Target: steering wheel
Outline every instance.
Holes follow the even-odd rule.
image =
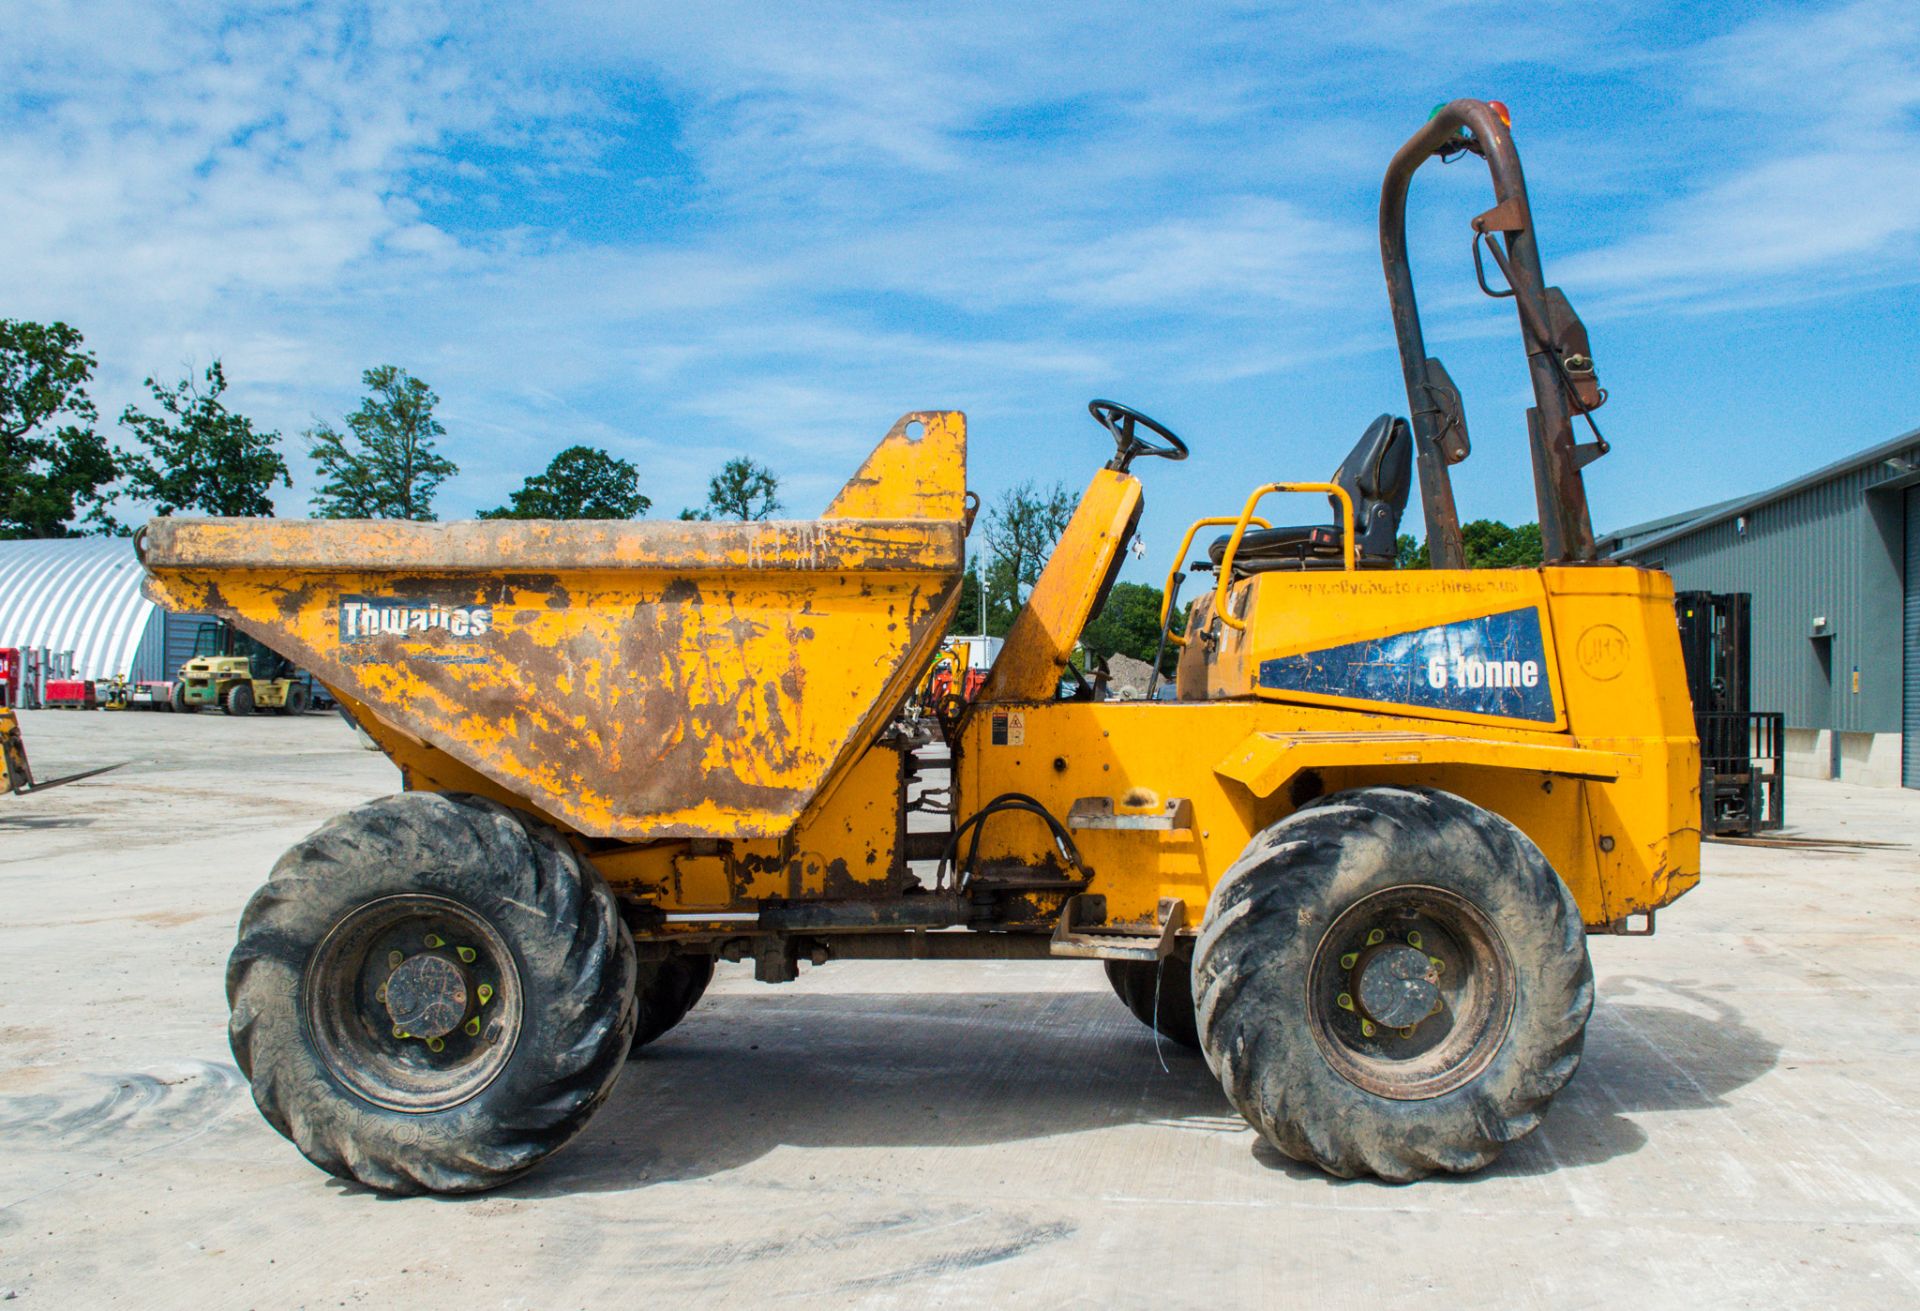
[[[1135,409],[1109,400],[1097,399],[1088,403],[1089,414],[1115,438],[1118,449],[1116,456],[1105,468],[1124,473],[1135,458],[1155,456],[1177,461],[1187,458],[1188,446],[1169,429]],[[1141,438],[1136,432],[1138,426],[1166,440],[1167,445],[1159,445]]]

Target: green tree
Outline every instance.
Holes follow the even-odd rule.
[[[1163,594],[1160,588],[1145,584],[1117,581],[1103,608],[1083,630],[1081,641],[1092,661],[1099,662],[1118,652],[1148,663],[1153,661],[1161,635],[1160,616]]]
[[[948,635],[977,635],[983,630],[983,596],[981,579],[977,561],[969,558],[961,581],[960,594],[953,618],[948,629]]]
[[[1538,567],[1543,557],[1542,540],[1537,522],[1511,526],[1499,521],[1481,519],[1461,525],[1462,542],[1468,568]],[[1418,542],[1410,535],[1402,534],[1397,537],[1396,561],[1399,568],[1426,568],[1430,566],[1430,555],[1425,542]]]
[[[983,539],[991,557],[984,576],[988,597],[989,631],[997,636],[1007,633],[1029,589],[1033,586],[1072,514],[1075,504],[1073,495],[1063,482],[1042,489],[1030,480],[1005,491],[988,511],[983,524]]]
[[[598,448],[576,445],[559,452],[543,473],[526,478],[522,488],[510,494],[510,505],[479,512],[480,519],[626,520],[642,516],[651,506],[650,499],[639,491],[639,471],[635,465]]]
[[[96,429],[97,411],[86,391],[98,360],[83,348],[83,335],[66,324],[0,320],[0,538],[45,538],[120,531],[106,509],[110,493],[106,489],[118,473],[114,453]]]
[[[432,499],[441,482],[459,471],[454,463],[435,452],[434,439],[445,434],[443,427],[432,415],[439,398],[427,385],[395,366],[384,365],[365,371],[362,381],[370,393],[346,420],[346,434],[323,421],[307,432],[310,453],[325,480],[312,502],[317,518],[384,518],[433,521]]]
[[[767,467],[745,455],[728,461],[717,475],[710,480],[707,504],[704,508],[683,510],[680,515],[681,520],[736,521],[767,520],[784,508],[778,497],[779,478]]]
[[[220,360],[215,359],[204,372],[205,390],[190,376],[171,389],[148,377],[144,381],[163,414],[149,415],[129,405],[119,419],[146,449],[123,459],[131,494],[153,502],[159,514],[168,515],[183,510],[198,510],[214,516],[272,516],[275,510],[269,493],[275,483],[291,488],[288,466],[278,450],[279,432],[256,430],[251,419],[228,410],[220,398],[228,386]]]

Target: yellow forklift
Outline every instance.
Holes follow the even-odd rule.
[[[297,667],[274,650],[222,619],[201,624],[196,633],[194,652],[177,673],[169,704],[175,712],[194,712],[214,705],[230,716],[247,716],[264,709],[286,717],[305,714],[311,703],[311,693]]]
[[[806,963],[875,959],[1099,961],[1134,1014],[1201,1053],[1235,1107],[1281,1152],[1334,1174],[1400,1181],[1481,1167],[1534,1128],[1578,1066],[1594,991],[1587,936],[1638,932],[1699,880],[1699,759],[1667,576],[1596,559],[1581,472],[1606,446],[1575,441],[1574,421],[1602,403],[1584,331],[1562,294],[1544,282],[1517,153],[1498,104],[1463,99],[1442,107],[1392,160],[1380,204],[1382,248],[1410,415],[1378,419],[1327,482],[1268,482],[1189,529],[1171,564],[1212,583],[1168,640],[1181,647],[1172,700],[1102,701],[1066,674],[1081,631],[1105,601],[1142,513],[1141,458],[1185,458],[1181,439],[1128,406],[1092,403],[1117,449],[1092,479],[981,687],[952,725],[949,822],[930,834],[909,826],[913,747],[890,728],[935,661],[957,606],[969,527],[965,417],[950,410],[905,415],[816,521],[619,523],[155,520],[135,540],[157,601],[218,614],[310,668],[399,766],[406,791],[338,815],[284,855],[246,909],[227,973],[232,1048],[265,1117],[323,1170],[391,1193],[476,1191],[514,1179],[574,1137],[611,1090],[632,1047],[661,1036],[693,1006],[718,960],[753,959],[759,980],[785,983]],[[1546,564],[1533,569],[1468,569],[1448,471],[1469,453],[1462,399],[1422,341],[1406,252],[1407,186],[1425,161],[1467,154],[1489,165],[1496,204],[1471,223],[1486,291],[1515,301],[1536,402],[1527,414]],[[1417,471],[1432,569],[1397,568],[1394,538]],[[1259,518],[1265,496],[1324,496],[1332,521],[1289,526]],[[1197,532],[1220,534],[1190,563]]]

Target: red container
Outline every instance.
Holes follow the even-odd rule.
[[[94,684],[90,680],[72,679],[47,680],[43,696],[47,708],[95,709],[98,703]]]
[[[21,660],[20,651],[16,648],[0,647],[0,707],[18,707],[20,702]]]

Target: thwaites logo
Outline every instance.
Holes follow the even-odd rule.
[[[478,638],[492,629],[492,607],[484,605],[454,605],[389,598],[356,596],[341,598],[339,605],[339,629],[341,641],[347,643],[366,642],[381,636],[418,637],[444,635],[459,639]]]

